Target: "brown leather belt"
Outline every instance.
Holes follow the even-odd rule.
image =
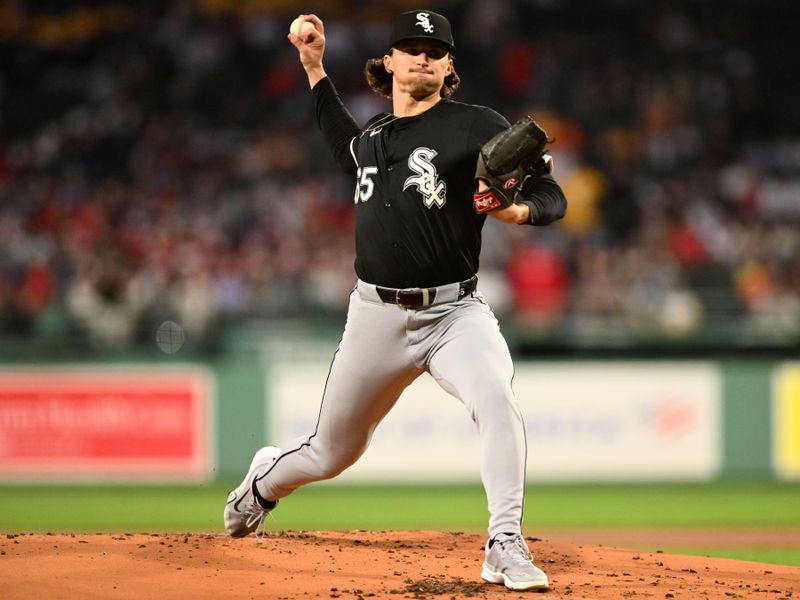
[[[376,286],[377,293],[383,302],[394,304],[409,309],[419,309],[428,307],[432,305],[436,298],[438,288],[434,287],[430,288],[391,288]],[[458,296],[458,300],[472,293],[477,288],[477,275],[459,283]]]

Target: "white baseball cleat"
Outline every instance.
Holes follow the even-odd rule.
[[[532,557],[525,541],[520,534],[504,534],[500,533],[488,541],[486,547],[486,556],[481,575],[484,580],[491,583],[503,584],[507,587],[514,590],[549,590],[549,582],[546,574],[533,564]]]
[[[253,486],[256,475],[261,474],[272,465],[281,453],[279,448],[272,446],[267,446],[256,452],[252,460],[248,471],[242,483],[228,495],[226,506],[224,512],[224,520],[225,528],[232,537],[243,537],[257,530],[266,516],[277,505],[277,501],[269,501],[255,496],[253,492]]]

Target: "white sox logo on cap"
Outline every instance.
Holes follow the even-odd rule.
[[[412,39],[427,39],[442,42],[451,52],[455,48],[452,35],[451,26],[447,18],[442,15],[431,10],[419,9],[402,13],[395,19],[389,40],[389,50],[399,42]]]
[[[434,33],[434,28],[429,19],[430,16],[429,13],[424,12],[420,12],[416,14],[417,21],[416,25],[421,26],[426,33]]]

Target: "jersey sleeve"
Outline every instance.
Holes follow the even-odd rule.
[[[560,186],[552,176],[547,173],[536,178],[529,178],[518,197],[518,202],[526,204],[530,208],[531,218],[527,225],[542,226],[547,225],[566,216],[567,200]]]
[[[315,84],[312,93],[315,103],[316,119],[325,139],[329,146],[336,161],[345,172],[354,174],[357,168],[356,159],[356,150],[361,130],[341,100],[333,84],[327,76]]]

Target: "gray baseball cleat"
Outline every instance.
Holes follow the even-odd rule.
[[[486,543],[486,556],[481,575],[484,580],[491,583],[503,584],[510,589],[519,590],[549,590],[549,582],[546,574],[533,564],[532,557],[527,545],[520,534],[506,534],[500,533]]]
[[[231,537],[243,537],[257,530],[266,516],[277,505],[277,501],[270,501],[255,495],[253,488],[256,475],[263,472],[274,463],[281,452],[279,448],[272,446],[266,446],[255,453],[246,476],[240,485],[229,494],[224,512],[224,521],[225,527]]]

